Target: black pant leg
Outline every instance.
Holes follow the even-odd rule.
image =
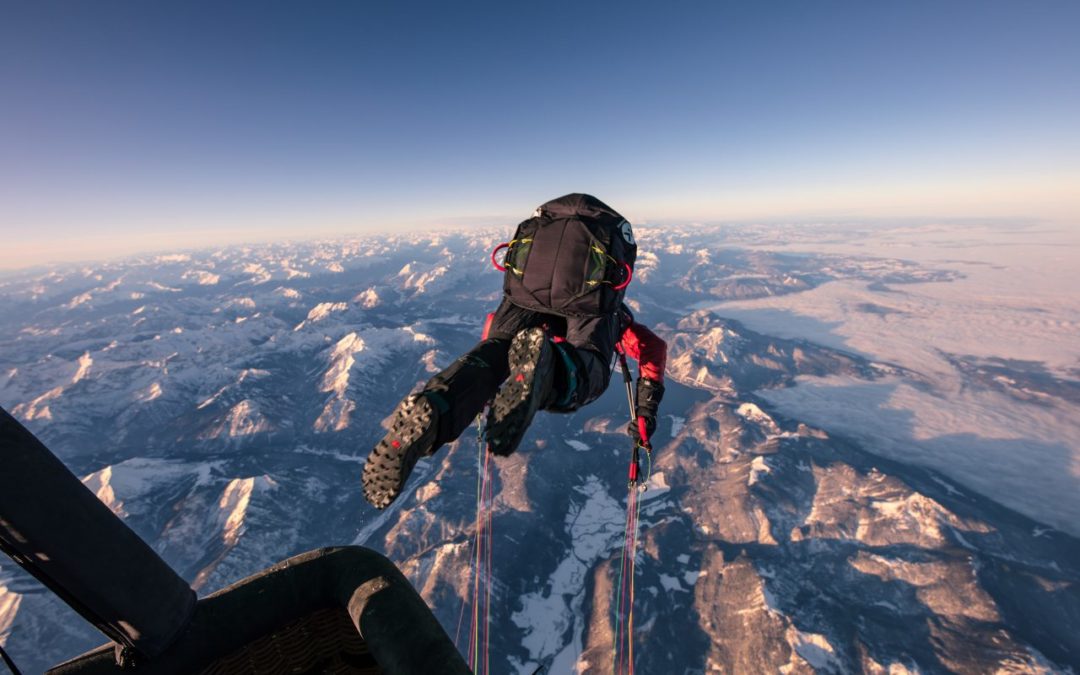
[[[520,330],[543,324],[544,315],[518,307],[504,297],[492,321],[487,339],[483,340],[436,376],[430,379],[423,390],[440,414],[435,442],[438,446],[453,441],[466,429],[476,416],[495,395],[503,381],[510,375],[510,366],[506,363],[511,341]]]
[[[455,440],[470,424],[488,401],[493,398],[500,385],[508,375],[507,355],[510,347],[510,339],[495,338],[481,341],[472,349],[430,380],[425,386],[423,392],[439,411],[439,427],[436,438],[436,444],[441,445]]]
[[[520,330],[544,324],[545,315],[520,308],[504,299],[495,314],[488,337],[425,384],[424,392],[440,412],[440,420],[436,440],[437,446],[453,441],[468,427],[475,417],[494,396],[509,372],[507,357],[512,339]]]
[[[613,316],[567,319],[566,341],[556,345],[560,352],[562,372],[557,372],[556,381],[559,391],[559,397],[549,409],[558,412],[569,412],[577,409],[600,397],[609,385],[611,374],[611,361],[617,339],[618,320]]]
[[[578,348],[568,342],[562,342],[555,345],[556,354],[555,385],[557,393],[554,402],[544,408],[554,412],[572,412],[591,402],[603,394],[609,384],[611,372],[610,357],[605,360],[597,351],[586,348]]]

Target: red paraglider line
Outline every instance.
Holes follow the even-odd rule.
[[[486,524],[485,533],[486,539],[485,562],[485,603],[483,628],[484,632],[484,675],[489,675],[490,633],[490,614],[493,573],[492,555],[493,533],[492,522],[493,500],[493,476],[489,467],[491,453],[488,451],[485,463],[485,479],[487,495],[485,501]]]

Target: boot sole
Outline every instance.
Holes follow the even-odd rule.
[[[388,433],[372,450],[364,466],[362,480],[365,497],[376,508],[383,509],[390,505],[400,494],[419,457],[433,454],[436,429],[436,413],[427,398],[421,395],[407,397],[396,409]]]
[[[538,373],[547,372],[551,367],[553,356],[550,346],[544,347],[547,337],[543,329],[531,329],[516,336],[508,353],[509,377],[500,389],[492,404],[489,416],[487,435],[491,451],[497,455],[508,456],[516,450],[541,403],[539,399],[542,394],[536,385]]]

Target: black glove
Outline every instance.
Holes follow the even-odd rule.
[[[639,377],[637,384],[635,419],[628,427],[628,434],[638,443],[642,443],[637,418],[644,419],[646,433],[650,442],[656,427],[656,421],[659,405],[663,397],[665,389],[662,381],[657,381],[647,377]]]
[[[628,434],[632,437],[635,443],[639,445],[644,445],[640,435],[639,423],[635,420],[628,425],[627,430]],[[641,416],[645,420],[646,433],[650,441],[651,448],[651,439],[656,427],[656,418]]]

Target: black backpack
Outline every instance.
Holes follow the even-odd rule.
[[[504,294],[514,304],[527,309],[569,317],[595,317],[614,313],[622,302],[626,287],[631,280],[637,249],[630,224],[616,211],[591,195],[574,193],[548,202],[538,208],[534,216],[520,223],[511,242],[499,246],[491,257],[497,268],[505,271]],[[496,252],[503,247],[507,249],[502,266],[496,262]]]

